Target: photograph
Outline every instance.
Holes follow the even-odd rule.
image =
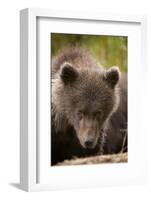
[[[50,165],[53,166],[76,165],[93,164],[116,163],[123,163],[128,162],[128,127],[127,118],[128,114],[127,105],[127,96],[128,90],[127,86],[128,64],[128,36],[97,35],[79,34],[59,33],[50,33],[50,47],[51,91],[51,142],[51,154]]]

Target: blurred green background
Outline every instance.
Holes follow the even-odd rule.
[[[127,37],[125,36],[107,36],[99,35],[101,36],[95,35],[88,35],[72,34],[52,33],[51,34],[51,48],[52,56],[55,56],[60,49],[65,48],[69,46],[74,46],[79,45],[77,46],[83,47],[89,50],[102,65],[107,68],[112,66],[115,65],[119,66],[120,70],[123,72],[127,72]]]

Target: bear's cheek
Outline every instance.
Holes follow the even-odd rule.
[[[79,118],[75,115],[74,116],[72,112],[72,117],[70,117],[69,121],[70,119],[70,123],[78,134],[80,127],[80,122]],[[70,116],[71,116],[71,115],[70,114]]]

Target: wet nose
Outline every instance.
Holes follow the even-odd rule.
[[[86,140],[85,143],[85,147],[88,148],[92,148],[93,142],[92,140]]]

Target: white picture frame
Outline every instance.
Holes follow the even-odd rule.
[[[27,191],[33,191],[70,188],[79,187],[94,187],[114,185],[124,185],[141,183],[145,183],[147,178],[145,149],[145,134],[143,131],[143,122],[141,127],[137,128],[135,126],[139,123],[141,123],[139,116],[142,110],[138,109],[138,111],[134,108],[135,113],[129,112],[129,120],[133,121],[134,117],[140,121],[135,123],[133,129],[135,128],[139,133],[135,142],[136,133],[134,136],[130,136],[130,152],[128,164],[114,165],[106,165],[100,168],[97,166],[74,166],[66,168],[65,166],[51,170],[51,174],[48,173],[50,167],[49,160],[47,153],[50,144],[44,145],[49,137],[45,132],[42,136],[37,134],[39,130],[39,125],[41,122],[41,118],[39,117],[39,87],[47,87],[44,94],[44,98],[40,102],[50,101],[50,94],[47,92],[50,91],[50,85],[46,86],[46,82],[43,81],[49,79],[50,72],[46,70],[40,75],[42,81],[39,82],[39,74],[37,65],[39,65],[40,70],[41,70],[39,62],[47,66],[50,62],[46,56],[46,54],[50,53],[45,45],[46,41],[42,40],[42,44],[38,47],[38,40],[37,31],[39,30],[38,19],[46,19],[47,23],[52,19],[64,21],[69,21],[71,29],[70,31],[75,33],[76,29],[72,25],[73,22],[80,21],[80,23],[91,22],[91,25],[101,23],[108,24],[106,29],[104,26],[104,32],[110,35],[121,34],[130,34],[131,42],[133,39],[135,43],[129,44],[129,65],[139,66],[129,69],[129,102],[131,102],[133,95],[134,88],[135,90],[135,95],[140,98],[145,84],[143,80],[145,77],[145,73],[140,86],[140,78],[147,67],[146,60],[147,51],[146,32],[146,16],[130,16],[106,14],[65,11],[57,11],[46,9],[25,9],[20,11],[20,182],[21,188]],[[40,25],[42,28],[41,36],[45,35],[52,28],[54,23],[46,24],[42,20]],[[41,127],[50,127],[49,121],[51,117],[47,115],[45,124],[41,124]],[[141,98],[135,103],[140,109],[141,105]],[[41,51],[36,49],[38,48],[43,48],[45,55],[40,55]],[[118,24],[123,28],[116,30],[116,24]],[[134,102],[129,104],[130,110],[134,106]],[[92,33],[89,27],[85,31]],[[140,144],[144,147],[140,151],[139,149]],[[139,155],[142,155],[142,161],[139,160]],[[136,46],[131,51],[131,47],[136,45]],[[137,89],[136,86],[135,81],[139,86]],[[138,155],[136,153],[136,149],[139,150]],[[95,173],[91,174],[93,168]],[[136,170],[137,163],[139,163],[139,165]],[[79,174],[81,178],[77,178],[78,174]],[[132,145],[136,144],[135,149]],[[138,60],[134,59],[135,55]],[[60,178],[61,174],[65,174]],[[39,142],[39,136],[40,138],[40,145]],[[134,76],[136,72],[137,76]],[[132,76],[134,77],[132,81]],[[48,107],[42,109],[47,109]]]

